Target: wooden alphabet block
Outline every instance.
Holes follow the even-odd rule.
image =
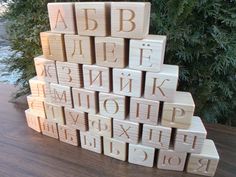
[[[76,32],[75,16],[74,3],[48,3],[48,12],[50,24],[51,31],[54,32],[64,33],[71,34],[75,34]]]
[[[146,75],[145,89],[144,94],[144,98],[153,100],[164,101],[172,101],[175,94],[177,88],[178,78],[178,70],[179,72],[178,66],[172,65],[163,65],[162,68],[163,69],[159,72],[147,72]]]
[[[102,137],[98,135],[94,135],[89,133],[90,132],[80,132],[81,147],[88,150],[98,153],[102,153]]]
[[[104,155],[106,155],[119,160],[126,161],[127,157],[127,143],[111,138],[104,137],[103,139]]]
[[[192,119],[192,121],[190,127],[187,129],[177,129],[176,132],[174,146],[174,150],[180,152],[199,153],[201,152],[204,142],[204,141],[206,138],[207,132],[200,118],[194,116]]]
[[[92,132],[90,133],[95,134],[106,137],[112,137],[112,118],[105,117],[97,114],[96,115],[90,114],[88,115],[89,123],[89,132]]]
[[[43,81],[48,82],[58,83],[56,67],[55,61],[50,60],[46,59],[42,56],[41,56],[34,58],[35,67],[37,75],[38,80],[39,80]]]
[[[73,87],[81,87],[83,86],[82,79],[83,79],[82,66],[78,64],[74,63],[65,62],[61,62],[57,61],[56,63],[58,76],[59,84],[60,84]]]
[[[100,92],[99,95],[99,106],[100,114],[105,116],[108,117],[112,117],[112,118],[124,120],[126,116],[127,110],[127,100],[125,96],[123,96],[112,94],[104,93]]]
[[[106,67],[104,67],[93,65],[83,65],[83,74],[84,84],[84,88],[91,90],[98,91],[106,92],[110,92],[111,88],[110,79],[110,69]]]
[[[86,2],[78,2],[80,3],[75,3],[77,25],[78,33],[79,35],[92,36],[106,36],[110,34],[110,17],[109,19],[110,13],[110,3],[104,2],[92,2],[94,3]]]
[[[98,107],[97,108],[98,102],[98,97],[96,92],[94,91],[90,91],[85,89],[73,88],[72,89],[73,98],[74,104],[74,108],[84,112],[95,114],[97,113]]]
[[[58,125],[58,127],[59,137],[60,141],[76,146],[78,146],[79,143],[78,138],[78,134],[77,130],[68,126],[62,125]]]
[[[128,62],[127,49],[128,45],[127,41],[123,38],[103,37],[95,37],[95,42],[96,60],[96,64],[100,66],[120,68],[124,68],[127,64]]]
[[[130,40],[130,44],[129,63],[129,68],[145,71],[155,72],[159,72],[160,71],[163,64],[165,51],[166,41],[166,36],[154,35],[148,35],[145,39],[139,40],[133,40],[135,39]]]
[[[145,146],[141,145],[139,145],[129,144],[129,157],[128,161],[131,163],[148,167],[153,167],[154,161],[155,152],[155,148]]]
[[[48,120],[55,122],[59,124],[64,125],[65,123],[64,114],[63,107],[61,106],[56,105],[51,103],[45,102],[45,104],[44,104],[46,116]]]
[[[214,143],[212,140],[207,140],[209,139],[205,140],[202,150],[200,154],[193,154],[195,153],[190,154],[190,155],[187,166],[187,172],[189,173],[207,176],[214,176],[218,165],[219,160],[219,156]]]
[[[39,120],[39,116],[35,114],[28,109],[26,110],[25,111],[26,119],[28,126],[29,127],[38,132],[41,132],[40,122]]]
[[[125,142],[130,143],[137,144],[139,140],[139,137],[140,127],[139,123],[135,123],[127,121],[120,120],[116,119],[114,119],[113,122],[113,135],[114,139],[120,140]]]
[[[130,120],[136,122],[148,124],[153,125],[157,125],[158,120],[159,108],[159,101],[148,100],[141,98],[139,98],[131,97],[130,102]]]
[[[113,71],[113,91],[114,93],[123,95],[128,96],[140,97],[142,93],[142,89],[143,79],[142,71],[139,71],[127,69],[120,69],[114,68]]]
[[[150,12],[150,8],[151,6],[149,2],[144,3],[142,2],[112,2],[111,5],[111,36],[113,37],[134,38],[141,39],[145,37],[148,33],[149,32]]]
[[[40,117],[40,124],[42,132],[42,134],[43,134],[50,137],[57,139],[59,139],[57,124],[57,123],[48,120]]]
[[[164,126],[178,128],[186,129],[190,126],[194,112],[195,106],[191,93],[185,92],[176,92],[173,102],[164,102],[162,115],[162,119],[161,124]]]
[[[41,32],[40,34],[42,49],[44,57],[51,60],[64,61],[66,61],[66,58],[64,44],[64,35],[60,33],[46,32]]]
[[[91,37],[87,36],[71,35],[66,35],[64,36],[65,40],[65,44],[67,60],[69,62],[83,64],[93,64],[95,59],[94,55],[94,42]]]
[[[39,97],[40,99],[44,99],[46,98],[46,94],[51,94],[46,92],[49,91],[46,88],[46,83],[43,81],[37,79],[37,77],[33,77],[35,78],[31,78],[29,81],[30,88],[32,97]]]
[[[39,97],[33,97],[32,95],[28,95],[30,96],[27,96],[27,100],[29,108],[30,111],[35,113],[36,115],[40,116],[45,117],[45,115],[44,104],[43,99],[37,98]]]
[[[171,128],[167,127],[164,127],[160,125],[155,126],[151,125],[144,124],[143,127],[142,139],[142,143],[143,145],[159,149],[169,149],[170,142],[171,136]]]
[[[66,125],[75,129],[77,129],[83,131],[87,131],[88,127],[88,119],[87,114],[81,111],[79,111],[75,109],[65,108],[65,115]]]
[[[58,84],[51,83],[50,85],[51,93],[51,99],[54,104],[61,106],[63,106],[71,108],[72,106],[72,105],[71,88],[67,86],[63,86]]]
[[[187,153],[185,152],[176,152],[170,149],[169,150],[165,150],[161,149],[162,150],[159,150],[157,166],[157,168],[162,169],[178,171],[183,171],[184,169],[186,159],[187,155]]]

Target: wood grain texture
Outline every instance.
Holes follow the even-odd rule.
[[[95,91],[85,90],[87,89],[72,88],[73,100],[74,104],[74,108],[84,112],[95,114],[97,113],[98,107],[98,100],[97,93]]]
[[[48,3],[48,12],[50,24],[51,31],[61,33],[71,34],[75,34],[77,32],[76,27],[75,20],[75,16],[74,3]]]
[[[186,160],[187,154],[186,152],[176,152],[170,149],[169,150],[165,150],[161,149],[160,151],[159,149],[157,164],[157,168],[161,169],[170,170],[179,171],[183,171],[184,169],[185,164]]]
[[[133,40],[135,39],[130,40],[129,61],[129,67],[132,69],[142,70],[143,71],[158,72],[160,71],[163,64],[165,51],[166,41],[166,36],[156,35],[149,35],[144,38],[145,39],[139,40]]]
[[[95,65],[83,65],[83,72],[84,88],[87,89],[97,91],[106,92],[110,92],[111,88],[111,72],[109,68],[105,67],[103,67]]]
[[[29,110],[39,116],[45,117],[45,114],[44,103],[43,99],[42,99],[35,97],[31,96],[33,95],[29,95],[28,97],[27,95],[27,100],[29,108]]]
[[[100,114],[108,117],[112,117],[112,118],[124,120],[126,118],[127,112],[127,99],[125,96],[113,94],[111,93],[104,93],[100,92],[99,95],[99,108]]]
[[[144,124],[143,126],[142,137],[141,141],[143,145],[153,147],[159,149],[168,149],[170,144],[171,136],[172,129],[168,127],[166,127],[159,125],[154,126],[152,125]]]
[[[62,61],[66,61],[65,49],[64,44],[64,35],[60,33],[54,33],[49,31],[47,32],[41,32],[40,35],[42,49],[44,57],[51,60]]]
[[[77,146],[79,145],[79,138],[77,130],[68,126],[64,125],[58,125],[59,140],[61,141],[72,145]]]
[[[149,32],[150,12],[151,4],[147,2],[146,3],[132,2],[112,2],[111,5],[111,36],[116,37],[130,38],[141,39],[145,37],[148,33]]]
[[[113,91],[116,95],[117,94],[128,96],[140,97],[142,93],[143,75],[142,71],[133,70],[129,69],[122,69],[114,68],[113,71]]]
[[[59,139],[59,137],[57,123],[54,122],[41,117],[40,118],[40,124],[42,132],[42,134],[48,136],[52,138]]]
[[[117,140],[113,138],[110,138],[104,137],[103,140],[104,155],[117,159],[124,161],[126,161],[127,157],[127,143],[126,143],[122,141]]]
[[[26,119],[28,126],[29,127],[38,132],[41,132],[41,129],[39,117],[37,114],[35,114],[28,109],[24,111],[26,112],[25,113]]]
[[[94,114],[90,114],[88,115],[89,125],[89,132],[93,133],[91,134],[96,134],[101,136],[111,138],[112,136],[112,118],[107,117],[99,115],[100,114],[92,115]]]
[[[187,92],[181,92],[177,91],[175,94],[175,95],[172,102],[164,102],[162,115],[161,124],[164,126],[178,128],[186,129],[190,127],[191,123],[195,108],[195,104],[193,99],[191,93]]]
[[[65,86],[57,84],[51,83],[50,85],[51,95],[51,99],[52,103],[57,104],[55,105],[63,106],[67,107],[72,108],[72,102],[71,87],[67,86]]]
[[[144,98],[153,100],[164,101],[172,101],[176,91],[178,82],[179,69],[178,66],[174,65],[163,65],[162,68],[163,69],[159,72],[147,72],[146,75],[145,83]]]
[[[57,61],[56,63],[58,78],[59,84],[72,87],[79,88],[83,86],[83,79],[82,66],[78,64],[74,63],[64,62]]]
[[[153,167],[154,161],[155,152],[155,148],[144,146],[143,145],[129,144],[129,157],[128,162],[135,164],[144,166],[149,167]]]
[[[174,143],[174,150],[180,152],[199,153],[201,152],[204,142],[206,138],[207,133],[205,128],[200,118],[200,117],[193,116],[192,121],[190,127],[187,129],[177,129],[176,131]]]
[[[0,84],[0,93],[1,97],[0,102],[1,103],[0,110],[0,165],[1,177],[51,177],[56,176],[71,177],[75,176],[86,177],[90,176],[93,177],[141,177],[145,176],[154,177],[165,177],[169,176],[180,177],[196,177],[196,174],[185,173],[181,172],[161,170],[155,168],[147,168],[132,164],[127,162],[123,162],[109,157],[84,150],[84,149],[72,146],[65,143],[60,143],[58,140],[44,136],[28,128],[25,117],[24,110],[28,107],[24,98],[20,104],[13,104],[8,101],[12,92],[17,90],[14,87],[6,84]],[[235,177],[236,171],[236,128],[217,124],[205,124],[208,132],[208,138],[214,139],[218,151],[221,159],[215,174],[215,177]]]
[[[129,114],[131,122],[132,121],[142,123],[153,125],[157,125],[158,121],[159,107],[159,101],[147,100],[147,99],[131,97],[130,100],[130,114]]]
[[[115,139],[129,143],[137,144],[139,140],[140,134],[139,136],[140,127],[139,123],[136,123],[125,120],[121,120],[115,119],[113,121],[113,138]]]
[[[42,81],[37,79],[37,77],[34,77],[30,79],[29,82],[31,93],[31,94],[33,97],[37,97],[45,99],[47,97],[45,96],[50,94],[51,93],[47,93],[48,89],[46,89],[46,82]]]
[[[47,119],[51,121],[53,121],[59,124],[63,125],[65,124],[64,111],[63,107],[61,106],[56,105],[52,103],[46,102],[45,101],[44,105],[46,116]]]
[[[113,68],[125,68],[128,62],[128,45],[127,41],[123,38],[103,37],[95,37],[95,44],[96,60],[96,64],[100,66],[110,67]]]
[[[92,39],[93,38],[88,36],[72,35],[66,35],[64,36],[65,40],[65,44],[67,60],[69,62],[83,64],[93,64],[95,59],[94,54],[94,40]]]
[[[74,109],[69,108],[65,108],[64,113],[65,111],[65,117],[66,125],[73,128],[83,131],[87,131],[88,129],[88,118],[87,114],[81,111]]]
[[[214,176],[215,173],[218,165],[219,159],[219,155],[217,151],[214,143],[212,140],[206,139],[203,146],[202,150],[200,154],[190,154],[190,155],[187,166],[187,172],[200,175],[209,176]]]
[[[92,134],[89,132],[80,132],[81,147],[88,150],[98,153],[102,153],[102,137],[98,135],[94,134]]]
[[[49,60],[47,59],[43,56],[39,56],[35,58],[34,59],[35,67],[38,80],[49,82],[58,83],[56,67],[55,61]]]
[[[75,3],[76,14],[76,18],[78,33],[79,35],[92,36],[106,36],[110,34],[110,21],[109,17],[110,9],[110,3],[104,2],[92,2],[94,3],[86,2],[78,2],[80,3]]]

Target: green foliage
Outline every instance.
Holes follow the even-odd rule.
[[[193,95],[196,105],[196,114],[200,116],[209,122],[218,122],[231,125],[236,125],[236,62],[236,2],[233,0],[151,0],[152,5],[151,24],[150,33],[167,35],[168,39],[165,59],[165,63],[180,65],[180,78],[178,90],[190,91]],[[9,21],[9,31],[11,44],[13,50],[18,51],[15,55],[3,61],[9,65],[7,69],[11,72],[16,71],[20,72],[20,77],[16,84],[21,85],[21,89],[17,96],[29,92],[27,80],[35,75],[33,63],[33,58],[41,53],[39,38],[39,32],[49,30],[46,4],[50,1],[42,0],[13,0],[5,16]]]

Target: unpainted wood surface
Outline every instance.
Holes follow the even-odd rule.
[[[154,164],[154,168],[143,167],[114,159],[107,156],[88,151],[79,147],[75,147],[57,140],[40,134],[27,127],[24,111],[27,107],[27,105],[20,104],[16,105],[8,102],[11,92],[15,90],[12,86],[0,84],[0,105],[0,172],[0,176],[3,177],[75,177],[112,177],[141,177],[145,176],[152,177],[196,177],[196,174],[189,174],[181,172],[169,171],[157,169]],[[208,131],[208,138],[214,140],[220,156],[219,165],[215,177],[234,177],[236,173],[236,128],[232,128],[221,125],[211,125],[205,124]]]

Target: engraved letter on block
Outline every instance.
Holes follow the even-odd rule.
[[[60,141],[76,146],[78,146],[78,133],[76,129],[63,125],[58,125],[58,127],[59,137]]]
[[[59,138],[58,132],[57,123],[53,122],[43,118],[40,118],[40,122],[42,133],[43,134],[50,137],[57,139]]]
[[[80,132],[81,147],[88,150],[98,153],[102,153],[102,140],[101,136],[97,135],[91,134],[88,132]]]
[[[64,116],[63,107],[61,106],[56,105],[51,103],[45,102],[45,104],[44,104],[46,116],[48,120],[53,121],[60,124],[65,124]]]
[[[34,130],[38,132],[41,132],[40,122],[39,120],[39,116],[33,113],[28,109],[29,110],[25,110],[25,113],[28,126]]]

